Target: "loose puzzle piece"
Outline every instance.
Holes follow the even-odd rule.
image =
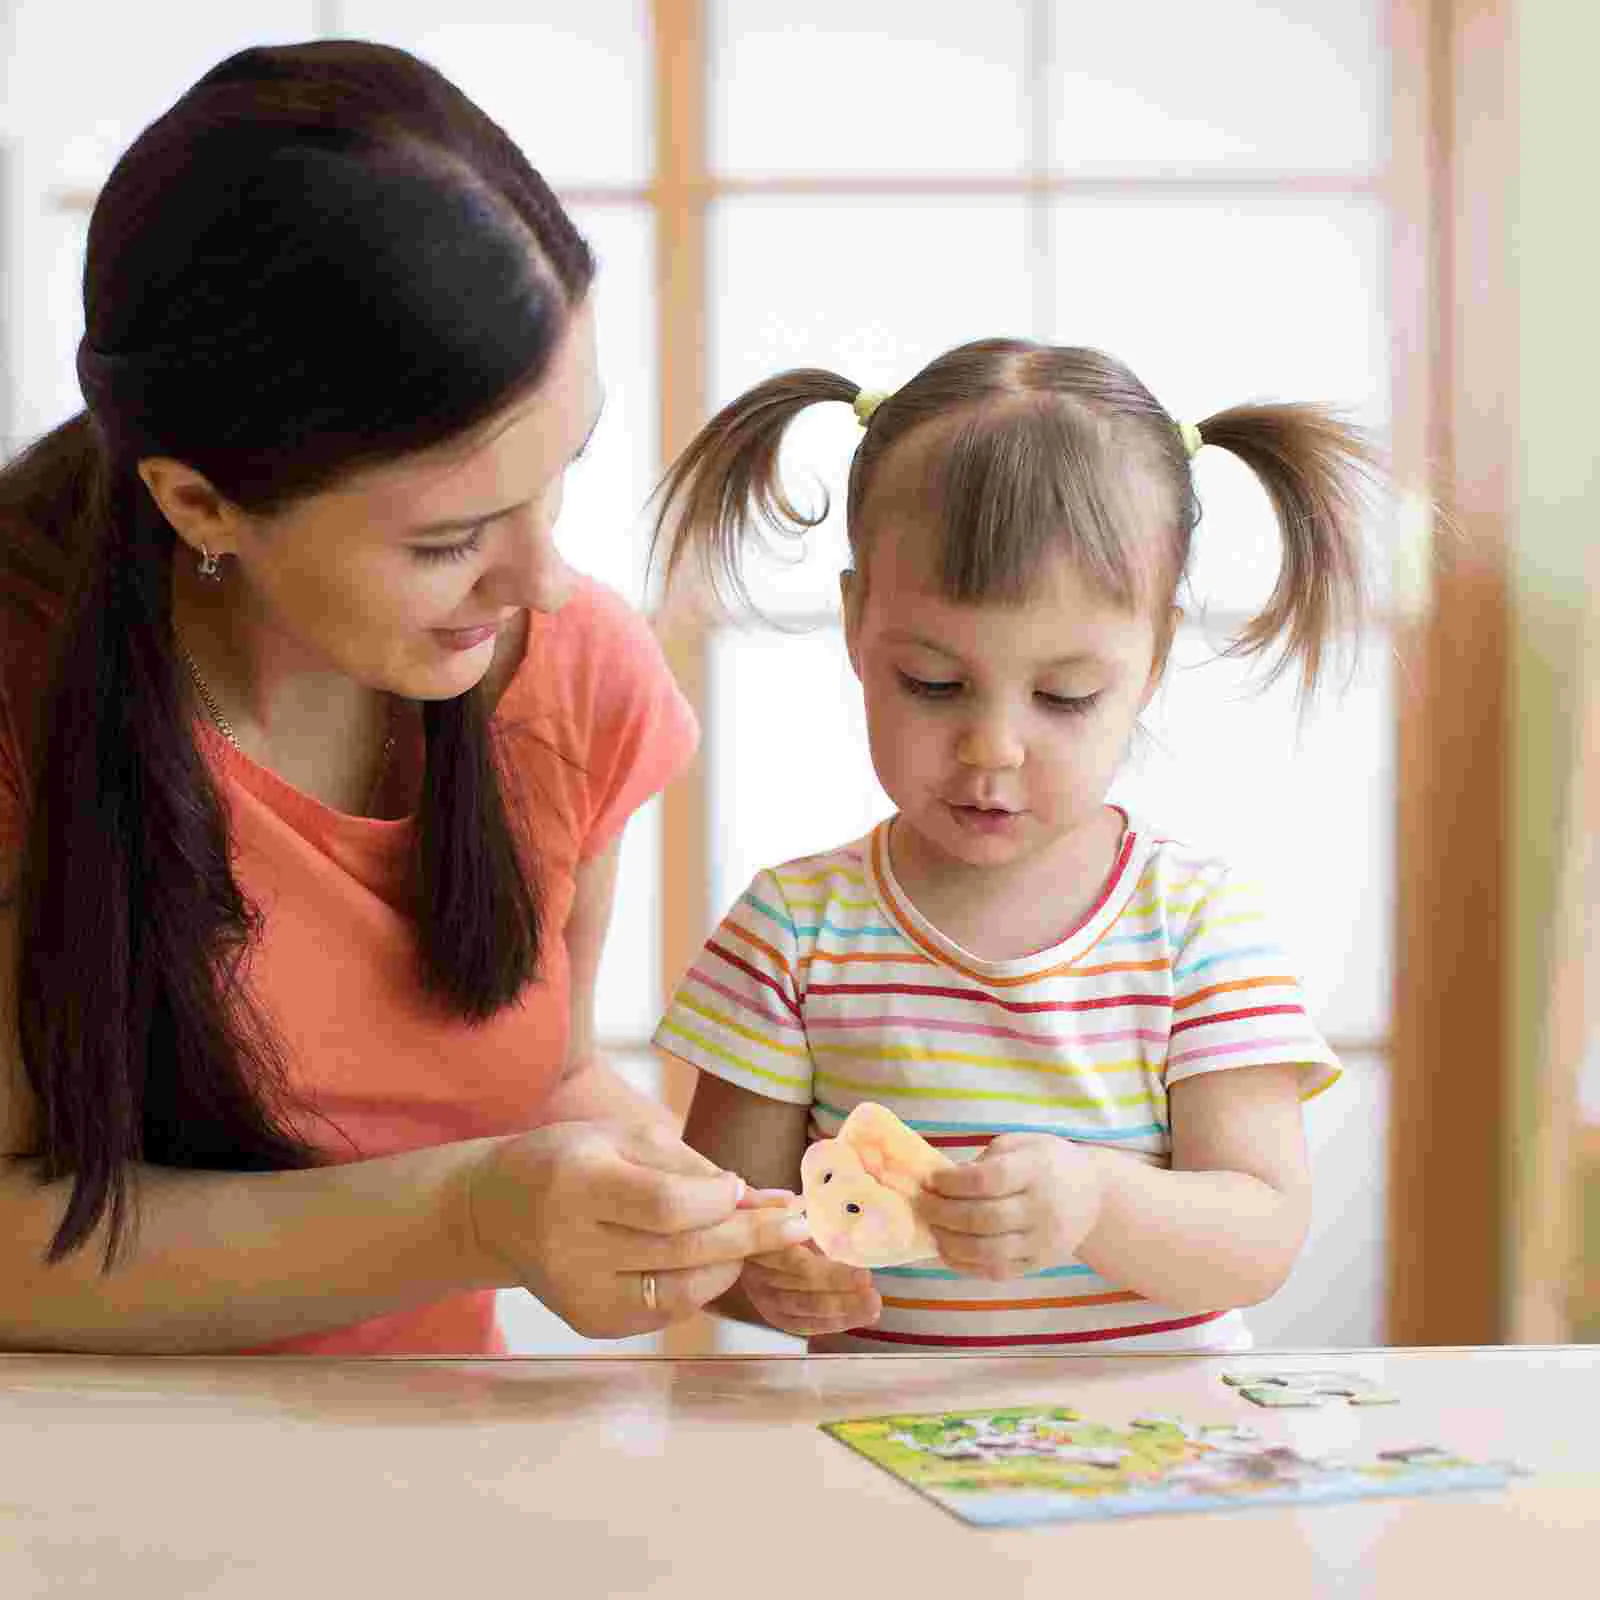
[[[936,1256],[937,1249],[931,1234],[914,1212],[912,1201],[930,1174],[954,1163],[882,1106],[868,1101],[854,1107],[834,1138],[811,1144],[801,1162],[802,1187],[812,1238],[824,1255],[847,1264],[870,1268],[900,1265]]]
[[[1506,1462],[1476,1462],[1431,1445],[1385,1451],[1367,1459],[1347,1451],[1310,1453],[1261,1439],[1248,1427],[1198,1425],[1170,1416],[1144,1416],[1121,1428],[1090,1421],[1068,1407],[1038,1405],[1001,1410],[884,1416],[821,1424],[824,1431],[967,1522],[992,1526],[1281,1504],[1301,1504],[1452,1490],[1503,1488],[1520,1469]]]
[[[1337,1398],[1356,1406],[1377,1406],[1397,1403],[1398,1396],[1379,1388],[1362,1375],[1343,1371],[1304,1369],[1296,1371],[1227,1372],[1222,1375],[1223,1381],[1257,1406],[1275,1408],[1318,1408]]]

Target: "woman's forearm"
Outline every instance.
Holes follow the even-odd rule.
[[[264,1174],[230,1174],[141,1167],[134,1174],[135,1229],[118,1265],[102,1273],[103,1234],[57,1264],[45,1265],[44,1253],[66,1205],[67,1182],[40,1187],[22,1161],[0,1163],[0,1345],[7,1348],[151,1353],[224,1351],[322,1331],[436,1300],[453,1292],[500,1286],[506,1278],[477,1245],[471,1218],[467,1183],[473,1166],[489,1139],[339,1166]]]
[[[1101,1203],[1097,1222],[1077,1252],[1078,1258],[1104,1278],[1149,1299],[1185,1312],[1249,1306],[1267,1298],[1283,1284],[1300,1250],[1309,1218],[1302,1198],[1283,1194],[1256,1176],[1226,1171],[1172,1171],[1147,1165],[1112,1151],[1094,1150],[1101,1172]]]

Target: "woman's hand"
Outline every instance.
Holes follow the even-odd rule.
[[[1100,1217],[1103,1170],[1090,1150],[1055,1135],[1008,1134],[995,1137],[977,1160],[934,1172],[915,1204],[937,1241],[941,1259],[951,1268],[972,1276],[1006,1281],[1071,1260]]]
[[[521,1284],[584,1337],[614,1338],[654,1331],[692,1314],[736,1283],[747,1257],[774,1252],[806,1236],[805,1218],[789,1206],[740,1207],[743,1180],[720,1169],[665,1130],[611,1124],[561,1123],[490,1144],[469,1175],[467,1196],[473,1241],[492,1281]]]

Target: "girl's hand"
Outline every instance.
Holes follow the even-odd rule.
[[[809,1242],[751,1258],[745,1265],[738,1282],[752,1308],[772,1327],[804,1338],[840,1332],[874,1323],[883,1309],[869,1271],[833,1261],[822,1255],[815,1245]]]
[[[994,1138],[977,1160],[933,1173],[916,1204],[934,1236],[945,1265],[976,1277],[1006,1280],[1070,1261],[1099,1218],[1102,1170],[1089,1150],[1063,1137],[1039,1134],[1006,1134]]]
[[[585,1337],[613,1338],[653,1331],[689,1316],[733,1286],[749,1256],[778,1251],[806,1235],[805,1218],[790,1206],[739,1207],[745,1185],[662,1129],[620,1124],[564,1123],[489,1143],[469,1172],[466,1195],[470,1237],[488,1283],[522,1285]]]

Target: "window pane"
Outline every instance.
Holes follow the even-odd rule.
[[[1323,1032],[1346,1038],[1384,1038],[1389,1025],[1394,911],[1394,771],[1392,662],[1387,638],[1373,642],[1347,690],[1336,682],[1297,725],[1292,685],[1285,682],[1261,693],[1259,676],[1238,662],[1220,659],[1194,629],[1185,629],[1129,764],[1112,793],[1161,832],[1225,859],[1262,885],[1281,936],[1305,986],[1308,1006]]]
[[[441,70],[503,127],[537,169],[554,184],[643,184],[653,164],[653,85],[647,0],[542,0],[536,7],[523,0],[473,0],[443,7],[434,0],[341,0],[341,27],[349,34],[406,47]]]
[[[200,77],[226,57],[247,46],[298,41],[316,35],[318,6],[311,0],[290,0],[271,6],[218,5],[212,0],[170,0],[153,19],[148,7],[105,4],[100,0],[38,0],[14,7],[13,42],[5,80],[4,124],[23,141],[44,185],[96,188],[130,141]]]
[[[1239,196],[1154,204],[1146,200],[1060,202],[1053,210],[1053,338],[1104,349],[1124,360],[1176,418],[1197,421],[1228,406],[1256,399],[1317,400],[1344,409],[1356,420],[1379,429],[1387,425],[1390,381],[1384,283],[1386,238],[1383,209],[1372,199]],[[1204,517],[1194,545],[1193,588],[1202,604],[1234,610],[1257,606],[1270,591],[1279,565],[1279,544],[1265,498],[1241,464],[1213,450],[1195,458]],[[1387,544],[1374,533],[1373,582],[1380,597],[1388,592]]]
[[[862,834],[893,809],[878,785],[870,764],[860,694],[837,627],[801,633],[726,630],[714,640],[706,754],[709,772],[713,907],[719,917],[758,871],[807,853],[834,848]]]
[[[1043,6],[1052,17],[1053,164],[1068,171],[1201,168],[1368,172],[1380,161],[1387,90],[1381,31],[1385,7],[1376,0],[1257,0],[1125,0],[1117,6],[1095,7],[1091,21],[1079,7]]]
[[[662,1006],[659,944],[661,856],[660,802],[656,799],[636,813],[623,833],[613,914],[596,983],[596,1029],[602,1040],[648,1039],[659,1019]],[[659,1080],[650,1079],[648,1093],[659,1093]],[[648,1057],[643,1065],[654,1067]]]
[[[912,172],[1007,172],[1023,167],[1029,113],[1025,93],[1028,0],[992,0],[978,7],[961,0],[812,0],[802,8],[781,0],[716,0],[709,5],[712,162],[715,171],[743,175]]]
[[[657,408],[653,216],[643,207],[592,206],[573,208],[574,220],[590,241],[600,263],[594,290],[601,376],[605,392],[604,416],[586,454],[571,468],[556,538],[565,558],[640,604],[644,595],[649,528],[643,511],[657,472]]]
[[[712,214],[713,405],[718,407],[752,384],[794,366],[824,366],[868,388],[894,388],[943,350],[972,338],[1030,332],[1032,310],[1025,206],[1014,201],[801,201],[754,198],[724,202]],[[849,407],[815,406],[792,427],[785,449],[786,482],[802,504],[819,505],[818,485],[829,493],[834,513],[810,540],[806,559],[752,562],[751,574],[759,602],[768,609],[816,612],[836,603],[838,570],[844,565],[843,486],[859,431]]]
[[[20,219],[16,236],[17,282],[12,304],[25,304],[29,313],[12,320],[10,333],[15,372],[8,425],[14,437],[7,444],[13,449],[34,439],[84,407],[75,367],[76,348],[83,332],[82,278],[88,219],[86,213],[72,213],[39,204]]]

